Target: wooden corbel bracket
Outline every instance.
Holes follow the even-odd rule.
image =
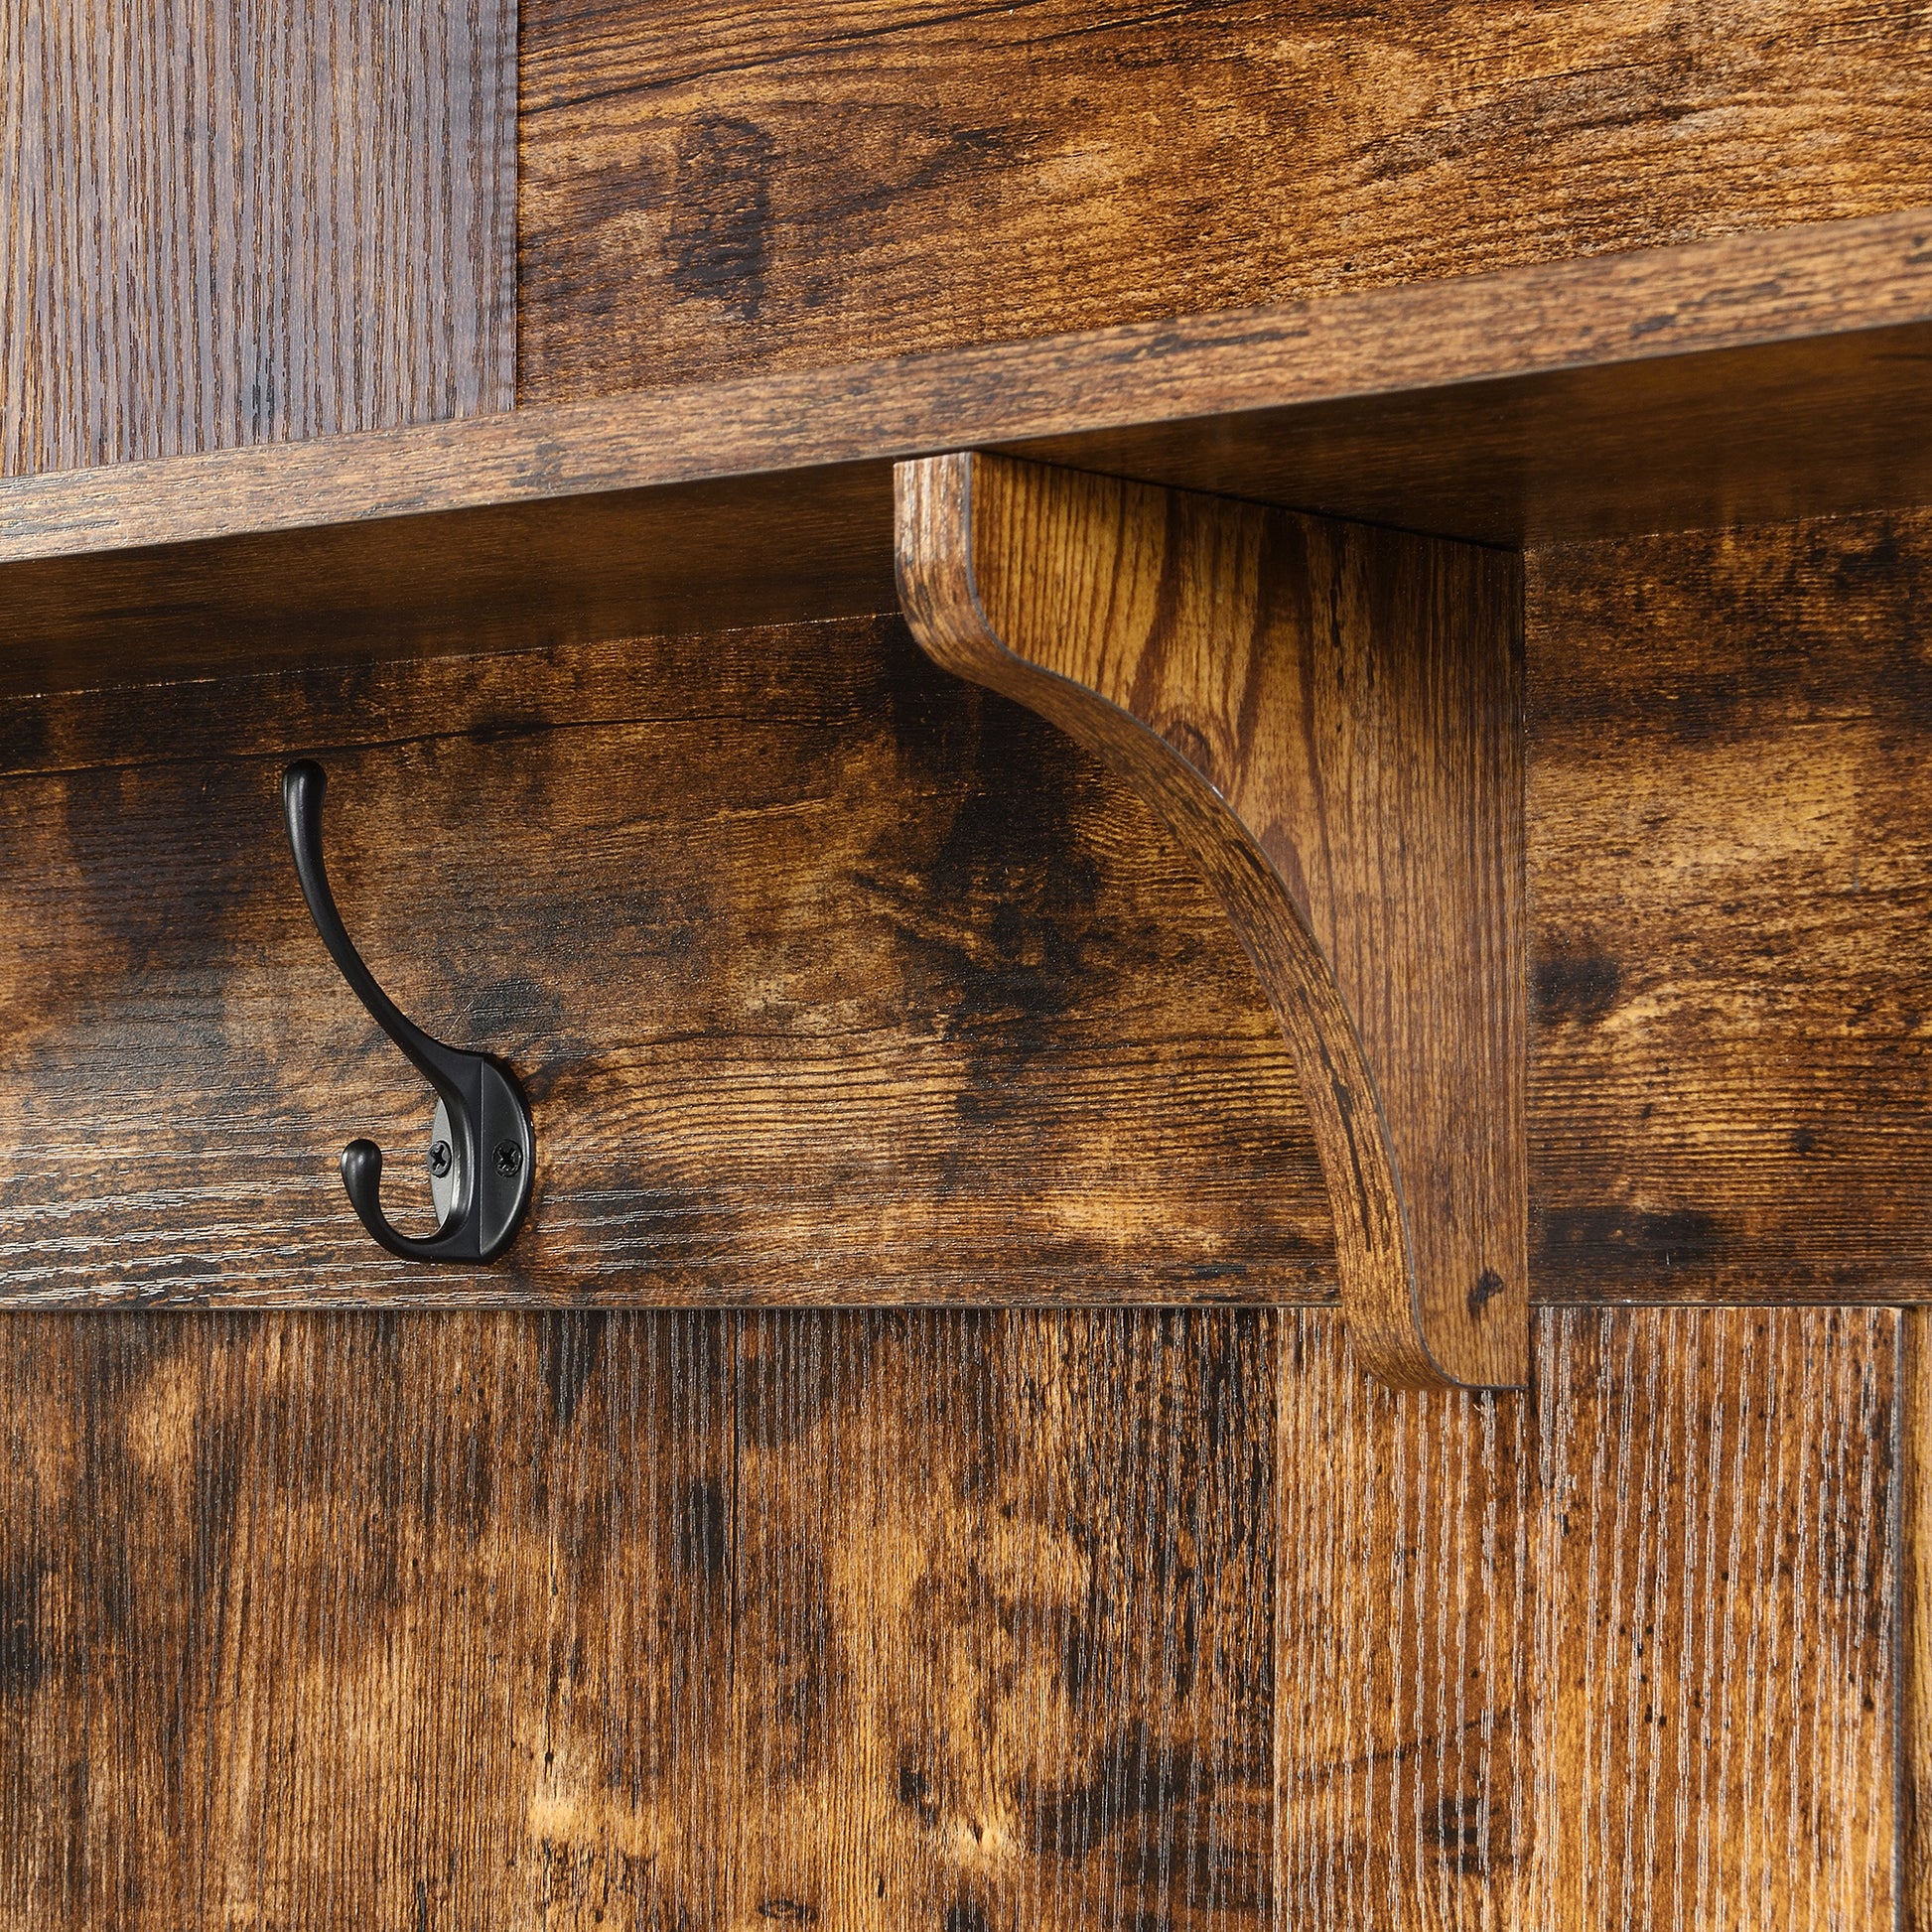
[[[983,455],[957,454],[899,464],[897,472],[898,596],[915,636],[937,663],[1028,705],[1106,758],[1173,830],[1215,887],[1253,961],[1296,1057],[1333,1211],[1342,1302],[1360,1357],[1397,1386],[1518,1387],[1528,1378],[1521,563],[1507,552]]]

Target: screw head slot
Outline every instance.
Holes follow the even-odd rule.
[[[494,1151],[495,1166],[498,1173],[507,1178],[513,1177],[520,1172],[523,1162],[522,1150],[513,1141],[503,1141],[498,1143]]]
[[[427,1156],[427,1167],[432,1176],[439,1178],[447,1176],[451,1173],[454,1163],[453,1149],[447,1141],[439,1139],[431,1144]]]

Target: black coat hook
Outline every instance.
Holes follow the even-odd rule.
[[[530,1199],[535,1156],[530,1110],[512,1071],[489,1055],[453,1049],[416,1028],[384,993],[349,940],[333,897],[324,865],[321,822],[327,774],[318,763],[306,759],[290,764],[283,777],[283,799],[290,841],[302,890],[322,940],[347,983],[384,1033],[421,1072],[439,1095],[430,1154],[433,1199],[443,1219],[433,1237],[405,1236],[390,1225],[379,1204],[382,1151],[366,1138],[349,1142],[341,1159],[342,1173],[349,1198],[366,1229],[385,1249],[404,1259],[427,1262],[480,1262],[498,1256],[513,1240]]]

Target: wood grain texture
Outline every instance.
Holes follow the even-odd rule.
[[[0,1000],[12,1017],[0,1035],[0,1294],[25,1302],[462,1302],[1254,1301],[1333,1295],[1329,1217],[1294,1099],[1295,1073],[1227,924],[1143,806],[1042,723],[938,673],[895,621],[876,621],[304,674],[13,706],[0,726]],[[327,761],[329,863],[347,928],[402,1009],[441,1036],[507,1056],[532,1098],[539,1158],[531,1219],[505,1261],[488,1269],[418,1269],[383,1255],[354,1221],[335,1166],[345,1141],[365,1133],[385,1149],[397,1225],[425,1225],[430,1091],[373,1028],[324,953],[301,899],[279,815],[279,771],[302,752]]]
[[[513,397],[515,0],[277,0],[266,6],[173,0],[132,13],[86,0],[11,1],[0,12],[0,205],[9,211],[0,257],[0,473],[69,470],[507,409]]]
[[[1534,1687],[1536,1406],[1525,1396],[1390,1391],[1366,1372],[1340,1322],[1286,1313],[1279,1321],[1278,1540],[1277,1868],[1282,1926],[1532,1928],[1516,1911],[1518,1878],[1536,1846],[1528,1719]]]
[[[1932,1335],[1924,1310],[1901,1313],[1897,1413],[1899,1511],[1898,1554],[1899,1606],[1897,1690],[1899,1708],[1897,1856],[1900,1932],[1923,1932],[1932,1925]]]
[[[761,1924],[1264,1928],[1269,1910],[1273,1359],[1266,1318],[594,1316],[122,1318],[5,1324],[0,1645],[0,1918],[128,1932],[204,1923],[736,1927]]]
[[[1277,1858],[1285,1923],[1374,1927],[1868,1927],[1893,1923],[1893,1756],[1901,1708],[1896,1641],[1898,1314],[1882,1311],[1540,1311],[1531,1398],[1389,1394],[1366,1380],[1326,1312],[1282,1314]]]
[[[307,751],[329,760],[349,926],[422,1021],[491,1044],[556,1084],[539,1118],[562,1207],[528,1251],[539,1296],[838,1299],[844,1282],[904,1298],[1113,1296],[1262,1300],[1333,1295],[1333,1235],[1288,1050],[1221,912],[1156,818],[1058,733],[932,670],[896,623],[544,645],[577,618],[503,620],[509,652],[11,701],[0,708],[1,980],[15,1023],[0,1038],[5,1285],[22,1297],[423,1295],[428,1287],[360,1243],[333,1173],[344,1140],[369,1130],[402,1161],[420,1129],[414,1077],[361,1026],[303,919],[273,803],[280,763]],[[1923,1017],[1932,1012],[1921,809],[1930,517],[1919,514],[1582,547],[1533,556],[1528,574],[1531,1295],[1554,1302],[1919,1301],[1931,1279]],[[446,902],[474,909],[439,964],[433,928]],[[460,1292],[517,1299],[523,1278],[496,1274]],[[152,1135],[161,1167],[143,1179],[133,1151]]]
[[[306,665],[339,666],[400,657],[517,651],[541,644],[595,643],[621,636],[790,623],[893,610],[890,467],[853,466],[817,478],[811,490],[785,475],[321,528],[17,565],[3,572],[9,599],[0,602],[0,692],[71,690]]]
[[[1922,436],[1932,316],[1932,217],[1922,207],[1906,213],[1376,291],[1230,315],[1102,328],[1094,333],[678,388],[286,448],[232,451],[99,472],[0,482],[0,561],[18,561],[652,488],[787,475],[792,495],[849,492],[842,466],[881,469],[897,458],[989,444],[1076,467],[1496,543],[1794,516],[1920,503],[1932,484]],[[753,489],[740,506],[761,523],[771,512]]]
[[[1735,1310],[1543,1312],[1532,1397],[1390,1394],[1352,1361],[1334,1311],[24,1315],[0,1322],[0,1922],[142,1932],[203,1923],[533,1926],[1234,1928],[1863,1927],[1892,1923],[1896,1314]]]
[[[1342,1301],[1363,1359],[1400,1385],[1520,1386],[1526,1378],[1529,1300],[1522,1082],[1524,1050],[1520,571],[1503,554],[983,456],[958,455],[901,466],[898,473],[899,594],[915,636],[937,663],[1032,707],[1108,759],[1169,826],[1220,896],[1294,1048],[1334,1219]]]
[[[602,1318],[412,1320],[357,1318],[8,1321],[0,1350],[5,1616],[0,1683],[0,1919],[126,1930],[211,1924],[344,1925],[661,1923],[716,1882],[725,1810],[709,1808],[706,1778],[730,1732],[732,1372],[730,1327],[718,1317],[658,1317],[606,1329]]]
[[[66,1295],[423,1293],[345,1237],[331,1162],[350,1133],[368,1128],[401,1158],[418,1132],[413,1081],[343,1001],[300,914],[274,809],[274,773],[301,751],[331,762],[351,928],[425,1021],[555,1070],[559,1100],[543,1135],[573,1173],[613,1174],[624,1243],[602,1249],[592,1187],[541,1291],[617,1297],[721,1293],[830,1298],[843,1278],[908,1297],[981,1295],[1027,1245],[1026,1295],[1329,1296],[1333,1239],[1287,1050],[1220,912],[1155,819],[1074,746],[927,668],[895,624],[559,644],[532,619],[517,652],[13,701],[0,710],[8,851],[0,970],[17,1023],[0,1046],[15,1091],[5,1137],[13,1293]],[[1924,1187],[1927,854],[1913,773],[1923,759],[1924,608],[1932,519],[1918,514],[1577,548],[1533,556],[1528,578],[1532,1296],[1553,1301],[1919,1301],[1932,1272]],[[444,897],[475,907],[481,957],[445,986],[425,928]],[[171,1181],[142,1193],[122,1164],[159,1121]],[[442,825],[433,798],[511,801],[513,823]],[[334,1018],[299,1035],[286,986]],[[597,961],[621,941],[615,996]],[[136,1192],[145,1242],[124,1240]],[[261,1256],[264,1203],[281,1233]]]
[[[1215,311],[1932,202],[1932,105],[1921,82],[1932,49],[1922,14],[1854,0],[1731,0],[1687,11],[1631,1],[1450,6],[1199,4],[1094,11],[1071,0],[961,10],[918,0],[851,0],[807,13],[717,0],[631,11],[584,0],[531,0],[523,15],[520,397],[545,400]]]
[[[1256,1928],[1270,1925],[1274,1346],[1268,1316],[1188,1313],[827,1318],[781,1313],[747,1317],[741,1376],[738,1684],[745,1806],[737,1855],[742,1915],[830,1926]]]
[[[1539,1596],[1534,1654],[1538,1850],[1525,1923],[1587,1927],[1760,1925],[1863,1928],[1894,1921],[1897,1313],[1851,1309],[1811,1312],[1550,1313],[1539,1320]]]
[[[1932,518],[1923,513],[1542,552],[1528,560],[1529,854],[1535,998],[1530,1104],[1535,1279],[1551,1299],[1715,1300],[1778,1285],[1784,1298],[1918,1300],[1932,1276],[1932,852],[1920,776],[1932,746],[1932,650],[1923,616],[1932,595]]]

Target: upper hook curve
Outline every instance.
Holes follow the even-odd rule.
[[[349,1142],[342,1157],[342,1174],[350,1200],[368,1233],[386,1250],[406,1260],[425,1262],[487,1262],[513,1241],[530,1199],[534,1165],[533,1129],[528,1104],[512,1071],[489,1055],[454,1049],[415,1027],[383,992],[347,936],[327,878],[322,841],[322,807],[328,779],[321,764],[304,759],[289,765],[283,776],[283,807],[298,878],[319,934],[342,974],[375,1022],[437,1091],[448,1123],[451,1161],[449,1204],[437,1231],[426,1239],[403,1234],[390,1224],[379,1203],[382,1151],[366,1138]]]

